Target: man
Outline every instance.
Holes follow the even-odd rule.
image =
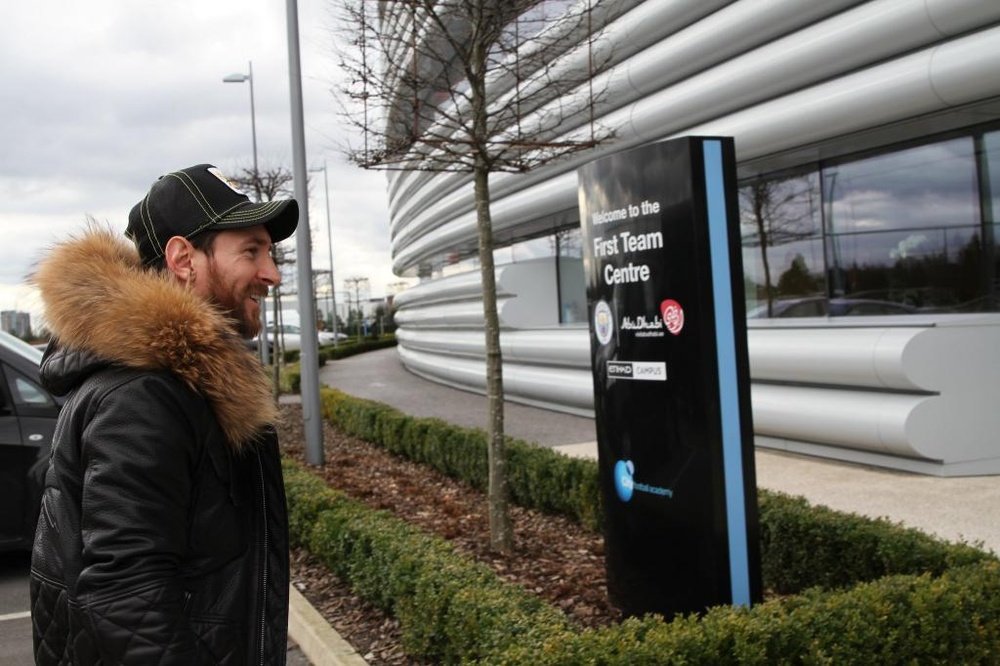
[[[54,437],[32,557],[31,594],[35,655],[37,664],[284,664],[287,639],[288,569],[286,508],[274,424],[276,413],[266,375],[242,339],[256,334],[262,298],[281,279],[269,253],[272,244],[293,234],[299,211],[293,199],[254,204],[234,189],[212,165],[199,165],[162,176],[130,213],[127,234],[137,249],[107,230],[91,228],[80,237],[56,246],[34,274],[54,337],[42,364],[43,381],[57,394],[68,394]]]

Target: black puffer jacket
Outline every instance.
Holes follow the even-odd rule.
[[[285,663],[288,592],[287,518],[278,452],[267,385],[253,359],[229,333],[225,322],[210,310],[195,332],[170,329],[191,314],[168,315],[174,287],[165,281],[166,297],[146,306],[156,325],[128,328],[128,317],[115,320],[127,333],[91,328],[87,336],[61,325],[42,283],[49,317],[63,348],[50,348],[43,363],[43,379],[57,394],[69,393],[53,442],[32,559],[31,591],[36,660],[37,664],[234,664],[281,664]],[[138,269],[117,285],[128,294],[145,275]],[[117,302],[121,291],[103,305],[130,309],[134,304]],[[88,337],[95,334],[111,337],[96,343]],[[65,266],[57,251],[54,267]],[[113,254],[124,251],[111,240]],[[151,356],[143,351],[161,345]]]

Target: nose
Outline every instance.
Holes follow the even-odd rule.
[[[260,279],[270,286],[276,286],[280,284],[281,280],[281,275],[274,261],[270,252],[262,253],[263,259],[263,264],[259,272]]]

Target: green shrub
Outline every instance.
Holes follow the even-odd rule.
[[[322,389],[321,396],[324,416],[346,432],[412,460],[429,466],[476,489],[486,489],[488,482],[487,447],[486,434],[481,430],[455,426],[439,419],[410,417],[391,407],[373,401],[356,398],[334,389]],[[573,518],[593,529],[599,528],[601,517],[596,464],[592,461],[580,460],[519,440],[507,438],[508,484],[512,500],[520,505]]]
[[[830,588],[842,587],[895,574],[918,574],[926,572],[938,575],[951,568],[980,561],[987,557],[982,551],[965,544],[950,544],[921,532],[899,526],[884,519],[872,519],[809,505],[805,499],[774,492],[759,491],[759,506],[763,577],[766,586],[780,593],[796,592],[815,585]]]
[[[284,470],[289,507],[290,540],[293,545],[304,545],[329,568],[352,586],[356,594],[399,618],[406,653],[438,663],[491,661],[517,644],[537,646],[568,627],[564,614],[523,590],[498,578],[489,568],[456,553],[446,541],[424,533],[385,512],[376,511],[324,487],[323,482],[296,464],[285,461]]]
[[[834,593],[813,589],[799,596],[765,603],[750,609],[715,607],[701,617],[685,616],[668,623],[654,617],[627,620],[618,626],[581,632],[562,631],[541,646],[514,647],[496,663],[517,664],[649,664],[672,663],[695,664],[803,664],[997,663],[1000,658],[1000,565],[996,561],[955,568],[936,578],[930,574],[892,576]]]
[[[788,596],[747,609],[716,607],[699,617],[629,619],[617,626],[579,632],[568,626],[562,614],[518,589],[498,581],[490,571],[466,561],[457,564],[448,546],[382,515],[341,507],[335,517],[317,508],[330,500],[308,500],[296,508],[300,495],[320,496],[313,482],[294,481],[289,496],[293,523],[298,530],[316,522],[310,547],[337,553],[328,564],[401,619],[406,650],[414,656],[445,662],[569,664],[974,663],[1000,663],[1000,564],[995,556],[965,544],[952,544],[892,523],[811,506],[803,499],[759,489],[761,560],[765,588]],[[486,484],[486,445],[483,431],[456,427],[439,420],[412,418],[377,402],[354,398],[337,391],[322,391],[323,414],[343,430],[482,489]],[[566,514],[593,528],[601,523],[597,464],[571,458],[512,439],[508,446],[508,470],[512,499],[523,506]]]

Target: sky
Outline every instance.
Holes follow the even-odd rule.
[[[0,310],[16,309],[41,314],[37,298],[25,284],[27,275],[52,243],[84,230],[88,216],[123,232],[129,211],[162,173],[201,163],[212,163],[226,172],[253,167],[249,83],[222,83],[225,75],[247,72],[253,62],[257,149],[260,167],[293,166],[286,7],[285,1],[205,0],[136,1],[106,0],[35,0],[7,5],[0,26],[0,139]],[[337,60],[333,50],[335,19],[332,0],[298,0],[298,13],[307,167],[327,167],[337,290],[348,277],[368,277],[372,296],[382,296],[401,280],[391,270],[385,173],[364,171],[348,163],[339,148],[348,138],[332,94],[338,84]],[[313,241],[313,269],[329,269],[325,190],[322,171],[311,174],[309,218]]]

